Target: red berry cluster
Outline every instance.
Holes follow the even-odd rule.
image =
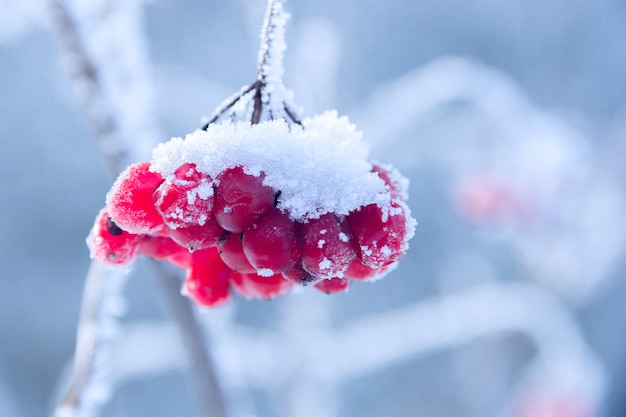
[[[186,293],[201,306],[219,306],[230,300],[233,290],[244,297],[272,298],[285,292],[295,285],[312,285],[320,291],[332,293],[346,290],[352,281],[377,278],[400,258],[405,250],[410,218],[407,207],[402,200],[406,194],[389,169],[374,164],[372,169],[385,183],[390,196],[389,204],[383,207],[373,204],[361,207],[345,216],[330,213],[302,222],[292,220],[288,213],[277,208],[281,192],[263,184],[264,174],[257,176],[246,173],[241,165],[225,169],[214,178],[198,170],[195,164],[185,163],[167,178],[151,170],[148,162],[131,166],[120,176],[107,197],[107,207],[100,212],[90,238],[92,256],[110,264],[127,264],[141,254],[159,260],[166,260],[177,266],[188,270],[185,285]]]

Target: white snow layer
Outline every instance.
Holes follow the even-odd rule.
[[[289,125],[282,119],[268,121],[255,125],[245,122],[224,121],[218,124],[211,124],[206,131],[198,130],[189,134],[184,138],[177,137],[154,148],[151,170],[161,173],[164,177],[170,176],[182,163],[195,163],[198,170],[214,178],[226,168],[241,165],[246,173],[254,175],[266,174],[263,183],[281,192],[278,207],[288,212],[294,220],[302,221],[318,217],[327,212],[344,215],[367,204],[376,203],[383,207],[389,207],[390,196],[383,181],[374,173],[370,172],[371,164],[367,159],[369,147],[361,140],[361,133],[344,117],[340,117],[333,111],[303,120],[303,126]]]

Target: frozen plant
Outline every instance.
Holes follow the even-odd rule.
[[[367,158],[367,148],[355,127],[332,111],[302,121],[290,103],[292,94],[282,85],[285,15],[280,1],[270,1],[264,26],[256,81],[225,101],[202,129],[160,145],[153,152],[152,161],[132,165],[120,175],[107,196],[107,205],[99,214],[89,239],[92,257],[113,265],[127,265],[141,254],[171,263],[187,270],[184,292],[200,305],[213,307],[222,305],[231,299],[233,291],[245,297],[273,298],[296,285],[311,285],[326,293],[345,291],[352,281],[378,279],[398,262],[408,247],[408,240],[413,236],[415,223],[406,204],[408,181],[390,166],[370,163]]]

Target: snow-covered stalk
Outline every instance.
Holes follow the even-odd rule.
[[[285,119],[288,124],[302,124],[297,111],[292,103],[293,92],[283,86],[282,77],[284,72],[283,58],[286,47],[284,32],[289,15],[283,9],[283,0],[268,0],[267,9],[261,35],[261,40],[256,80],[252,84],[243,87],[240,91],[227,99],[220,105],[202,128],[205,131],[211,124],[223,119],[227,119],[240,121],[247,120],[253,125],[265,120]]]
[[[146,155],[160,136],[150,106],[150,78],[139,25],[140,2],[124,2],[109,0],[65,2],[61,0],[50,0],[50,7],[53,24],[62,50],[72,71],[72,80],[81,104],[85,109],[109,173],[113,179],[129,164]],[[123,289],[119,271],[105,267],[97,261],[93,261],[85,285],[73,373],[68,390],[54,412],[55,417],[96,415],[98,410],[107,400],[114,380],[106,374],[108,356],[115,334],[112,330],[118,321],[115,311],[110,309],[111,300],[120,299]],[[224,400],[208,352],[205,340],[199,330],[194,313],[187,299],[180,296],[180,278],[166,271],[163,266],[157,265],[156,270],[165,298],[181,332],[192,364],[191,371],[198,398],[203,407],[203,414],[219,417],[225,416]]]
[[[118,325],[117,318],[121,312],[120,306],[124,304],[121,294],[125,279],[125,274],[113,270],[98,261],[93,261],[86,278],[83,295],[81,312],[77,334],[76,349],[72,376],[66,392],[58,404],[52,417],[92,416],[97,414],[97,409],[110,398],[112,387],[108,373],[107,364],[109,360],[107,347],[115,340]]]

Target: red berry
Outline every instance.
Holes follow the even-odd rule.
[[[347,291],[351,282],[347,279],[343,278],[332,278],[330,279],[326,279],[319,282],[313,286],[317,289],[328,294]]]
[[[355,259],[344,273],[344,277],[348,278],[352,280],[359,280],[363,281],[375,278],[381,274],[385,271],[387,267],[377,268],[373,268],[369,266],[364,264],[359,258]]]
[[[275,194],[273,188],[262,185],[264,174],[257,176],[246,174],[241,166],[225,169],[216,177],[218,184],[216,191],[214,213],[215,219],[224,229],[236,233],[242,233],[251,226],[267,211],[274,206]]]
[[[184,227],[180,227],[169,231],[169,235],[174,241],[192,251],[204,249],[216,246],[224,231],[214,220],[208,219],[201,225],[193,225]]]
[[[290,220],[288,215],[273,207],[252,227],[244,233],[243,244],[244,253],[252,266],[262,275],[267,276],[283,272],[295,265],[300,257],[300,246],[298,241],[294,222]]]
[[[175,171],[173,178],[166,179],[154,193],[153,198],[156,209],[161,215],[165,223],[172,229],[189,226],[202,225],[212,217],[214,198],[213,184],[210,178],[197,171],[195,164],[184,164]]]
[[[92,257],[109,264],[118,265],[129,263],[135,259],[139,252],[139,242],[141,237],[139,235],[128,233],[117,226],[110,217],[106,210],[101,210],[97,218],[89,238],[88,239]]]
[[[187,294],[199,305],[209,307],[217,307],[226,304],[232,297],[229,283],[233,275],[231,269],[221,261],[216,249],[211,248],[203,250],[195,251],[192,255],[192,264],[191,268],[188,272],[184,285]]]
[[[305,270],[312,274],[321,278],[341,277],[343,273],[357,256],[352,233],[345,219],[341,219],[331,213],[327,213],[302,225],[302,265]]]
[[[408,190],[407,192],[408,183],[406,179],[401,175],[399,171],[392,167],[387,165],[383,165],[374,163],[372,166],[371,172],[375,172],[385,183],[387,188],[391,195],[392,199],[397,199],[403,201],[407,200],[408,196]]]
[[[263,277],[256,274],[235,274],[235,277],[232,282],[234,288],[243,296],[250,298],[262,298],[266,299],[273,298],[283,294],[292,288],[293,284],[292,282],[284,278],[279,274],[271,275],[273,276]]]
[[[181,246],[170,238],[161,236],[157,236],[143,235],[140,244],[140,253],[157,260],[166,260],[178,267],[184,269],[190,268],[192,263],[191,253],[186,248]]]
[[[305,286],[317,283],[322,279],[317,276],[313,275],[305,270],[302,266],[300,262],[295,265],[282,273],[282,276],[295,284]]]
[[[351,213],[348,218],[358,245],[359,257],[364,264],[374,268],[379,268],[397,261],[406,249],[405,238],[407,234],[407,212],[402,203],[392,200],[389,207],[384,210],[375,204],[365,206]]]
[[[145,162],[132,165],[123,172],[118,178],[107,196],[107,207],[111,217],[120,228],[134,234],[154,234],[162,230],[164,226],[163,219],[154,206],[152,195],[164,180],[159,173],[151,172],[149,163]]]
[[[227,234],[218,242],[218,250],[221,258],[234,272],[241,273],[256,273],[256,269],[252,266],[246,257],[243,250],[243,244],[242,240],[243,238],[242,234],[224,232]]]

